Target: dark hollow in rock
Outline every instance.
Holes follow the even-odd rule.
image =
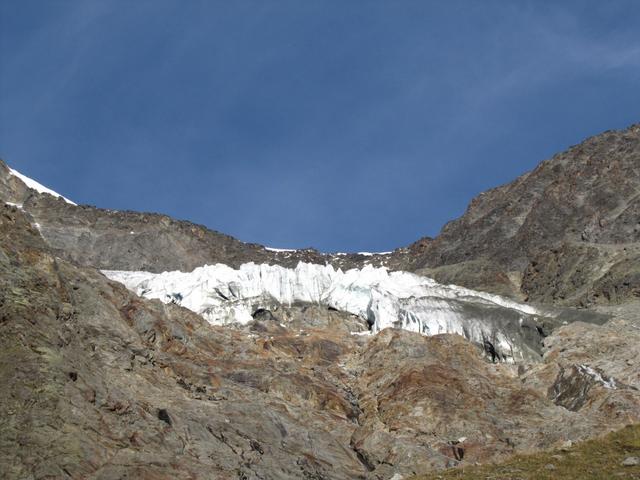
[[[266,309],[262,308],[259,308],[252,313],[252,318],[256,320],[269,321],[275,321],[277,320],[272,313],[272,312]]]
[[[165,409],[159,409],[157,414],[158,418],[166,423],[171,426],[172,425],[172,421],[167,410]]]

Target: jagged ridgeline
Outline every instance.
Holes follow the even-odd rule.
[[[4,478],[44,478],[399,479],[448,467],[496,460],[510,455],[570,444],[640,420],[640,193],[640,126],[604,133],[541,163],[534,171],[474,199],[463,216],[445,226],[440,235],[385,253],[322,253],[312,249],[280,250],[246,243],[198,225],[157,214],[112,211],[74,203],[0,162],[0,330],[0,470]]]

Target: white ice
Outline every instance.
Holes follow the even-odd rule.
[[[461,302],[487,306],[498,306],[514,310],[523,315],[538,313],[535,308],[499,296],[450,285],[442,285],[429,278],[406,272],[390,272],[386,269],[369,266],[344,272],[329,265],[319,265],[300,262],[294,270],[274,265],[246,263],[237,270],[221,264],[200,267],[189,273],[177,271],[160,273],[116,271],[102,271],[106,276],[122,283],[141,296],[167,302],[175,302],[201,315],[212,324],[248,323],[258,308],[269,308],[278,304],[290,305],[295,302],[306,302],[324,305],[359,316],[370,324],[374,333],[388,327],[397,327],[429,335],[444,333],[457,333],[477,342],[492,337],[496,347],[508,352],[518,349],[515,341],[496,331],[495,325],[485,320],[472,318],[460,309]]]

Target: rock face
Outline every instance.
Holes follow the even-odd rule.
[[[364,469],[348,442],[358,412],[343,387],[335,360],[344,354],[344,346],[310,334],[275,341],[228,329],[214,329],[196,315],[181,307],[140,300],[119,284],[111,282],[94,270],[81,269],[52,256],[19,210],[5,212],[0,223],[2,284],[1,369],[2,386],[0,406],[2,413],[0,460],[4,478],[243,478],[302,478],[331,467],[335,478],[357,478]],[[297,361],[302,353],[310,364],[329,365],[317,373]]]
[[[555,359],[561,349],[555,346],[550,348],[544,362],[518,374],[508,366],[480,361],[468,342],[456,335],[444,335],[426,338],[395,330],[386,330],[370,341],[362,355],[353,362],[357,365],[360,406],[363,412],[359,419],[360,425],[354,436],[354,446],[361,451],[369,463],[391,478],[394,471],[404,474],[454,465],[463,461],[471,464],[501,457],[517,451],[532,451],[584,437],[590,431],[600,431],[611,417],[621,424],[638,421],[640,413],[640,394],[631,383],[622,384],[622,378],[637,377],[632,365],[616,362],[621,383],[618,389],[611,390],[599,383],[585,393],[583,406],[573,410],[565,408],[549,391],[556,381],[547,369],[553,370]],[[605,352],[590,364],[608,378],[613,374],[612,365],[604,366]],[[565,368],[587,358],[585,349],[580,360],[577,352],[582,346],[576,346],[576,357],[565,356]],[[626,345],[629,350],[618,355],[631,355],[638,350],[637,333]],[[579,332],[565,332],[565,347],[579,341]],[[416,466],[415,457],[424,459],[424,463]],[[575,400],[567,393],[567,400]]]

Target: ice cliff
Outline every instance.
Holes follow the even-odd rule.
[[[252,320],[252,314],[259,309],[269,309],[275,306],[304,302],[324,305],[359,316],[368,322],[373,333],[388,327],[400,328],[428,335],[444,333],[457,333],[488,348],[495,348],[501,359],[516,360],[537,354],[536,342],[540,341],[536,333],[537,312],[535,308],[499,296],[450,285],[442,285],[429,278],[405,272],[390,272],[385,268],[365,267],[344,272],[329,265],[299,263],[294,270],[275,265],[247,263],[236,270],[222,264],[202,266],[189,273],[177,271],[160,273],[116,271],[103,271],[108,278],[122,283],[141,296],[179,304],[201,315],[212,324],[246,324]]]

